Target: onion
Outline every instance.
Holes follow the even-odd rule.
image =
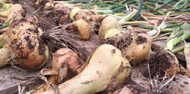
[[[108,44],[103,44],[94,50],[94,51],[87,62],[87,64],[83,71],[73,78],[59,85],[58,88],[61,94],[94,94],[94,93],[102,91],[106,89],[109,90],[113,90],[113,88],[117,88],[121,85],[122,85],[125,79],[129,76],[131,69],[131,67],[127,59],[125,59],[122,55],[120,50],[113,46]],[[54,94],[56,93],[54,89],[50,89],[45,92],[41,94]],[[104,54],[101,53],[104,52]]]
[[[55,3],[54,9],[54,13],[57,17],[58,15],[59,23],[62,24],[63,24],[70,20],[69,17],[70,13],[70,9],[62,4],[58,3],[56,5]]]
[[[101,18],[103,17],[100,15],[94,14],[88,10],[86,11],[81,9],[77,7],[78,8],[73,8],[70,14],[70,19],[74,21],[81,19],[83,19],[87,21],[96,21],[100,19]]]
[[[132,64],[137,64],[142,62],[143,61],[148,60],[151,48],[151,38],[145,33],[131,33],[134,35],[131,35],[132,39],[132,40],[128,47],[126,47],[121,50],[125,57],[126,55],[127,59],[128,59],[132,60],[129,62]]]
[[[10,41],[9,46],[11,53],[11,57],[14,62],[26,68],[34,69],[38,69],[42,67],[46,64],[46,63],[49,58],[49,51],[48,47],[43,41],[41,38],[41,36],[43,33],[41,29],[36,25],[38,23],[34,22],[37,19],[33,16],[29,16],[31,17],[25,18],[17,19],[12,22],[9,29],[9,37]]]
[[[9,16],[10,15],[15,12],[19,13],[20,15],[24,15],[25,13],[24,9],[23,9],[22,5],[18,4],[6,4],[5,2],[4,7],[7,7],[5,8],[4,9],[4,10],[0,12],[0,19],[4,21],[6,21]]]
[[[8,46],[8,36],[3,34],[0,36],[0,47],[1,45],[0,52],[0,67],[2,67],[8,64],[8,60],[10,59],[10,52]]]
[[[100,25],[99,31],[98,34],[101,41],[103,42],[104,40],[105,35],[108,30],[112,29],[116,29],[121,30],[121,33],[123,31],[119,23],[118,22],[117,18],[115,18],[115,17],[110,15],[110,16],[105,17],[102,21]]]
[[[51,75],[49,79],[48,78],[48,83],[56,85],[61,82],[63,82],[63,78],[64,80],[64,81],[68,79],[69,79],[79,73],[77,71],[82,64],[79,59],[80,59],[76,52],[73,51],[73,50],[66,48],[60,48],[60,49],[56,51],[53,55],[52,65],[52,69],[45,69],[47,68],[42,69],[41,74],[44,75]],[[43,84],[41,87],[36,90],[33,90],[32,94],[38,94],[45,91],[47,88],[48,90],[47,84]]]
[[[179,62],[174,54],[168,50],[166,50],[160,49],[162,50],[157,50],[151,53],[151,55],[149,61],[150,71],[151,71],[150,75],[153,77],[157,76],[158,77],[164,77],[166,72],[168,76],[171,77],[177,72],[179,71]]]
[[[65,25],[64,30],[70,33],[72,33],[72,34],[80,39],[84,39],[85,40],[89,39],[89,36],[90,38],[92,28],[91,25],[84,20],[83,19],[79,19],[81,20],[78,20],[74,22],[71,24]]]
[[[102,42],[107,42],[105,43],[111,44],[121,49],[123,55],[126,56],[127,59],[131,60],[130,63],[132,64],[136,64],[143,61],[148,59],[151,48],[151,38],[145,33],[127,32],[124,30],[122,28],[118,22],[118,21],[115,17],[111,16],[108,16],[104,18],[100,25],[99,32],[99,37]]]
[[[52,67],[52,69],[57,72],[58,72],[58,73],[60,80],[61,80],[66,77],[67,77],[67,74],[69,74],[73,75],[78,74],[77,71],[78,69],[82,64],[79,59],[79,57],[76,52],[75,52],[70,49],[66,48],[62,48],[58,50],[53,54]]]

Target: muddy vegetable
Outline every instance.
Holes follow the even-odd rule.
[[[52,64],[52,69],[45,69],[47,68],[42,69],[41,74],[44,75],[51,75],[49,79],[48,80],[49,83],[54,85],[58,85],[56,84],[61,83],[71,78],[77,74],[79,73],[77,71],[82,64],[79,59],[79,55],[78,57],[77,53],[70,49],[66,48],[60,48],[60,49],[56,51],[53,55]],[[33,90],[32,94],[38,94],[47,90],[45,89],[48,89],[47,84],[42,85],[40,88],[36,89],[38,90]]]
[[[95,14],[89,11],[85,11],[79,8],[73,8],[71,11],[70,15],[70,19],[74,21],[81,19],[83,19],[87,21],[95,21],[99,20],[102,16],[97,14]]]
[[[101,23],[99,30],[99,37],[101,41],[114,45],[120,49],[121,49],[122,53],[126,58],[131,60],[130,62],[131,64],[135,64],[139,63],[148,59],[150,53],[151,45],[151,38],[145,33],[136,33],[135,31],[131,32],[128,32],[122,29],[122,28],[118,22],[118,21],[115,17],[111,16],[107,16],[109,17],[104,18],[102,22]]]
[[[108,89],[106,90],[111,90],[120,86],[129,75],[131,70],[131,67],[128,61],[128,60],[123,57],[122,58],[121,52],[120,50],[113,46],[108,44],[104,44],[95,49],[95,50],[90,57],[90,58],[88,61],[86,66],[82,72],[73,78],[59,85],[58,88],[60,91],[60,93],[69,94],[91,94]],[[51,89],[41,94],[46,94],[55,93],[54,89]],[[102,51],[104,51],[104,54],[102,54]]]
[[[128,47],[126,47],[122,49],[122,52],[124,55],[125,56],[129,59],[131,59],[130,63],[133,64],[137,64],[142,62],[143,61],[149,60],[148,59],[150,55],[151,43],[151,38],[145,33],[131,33],[135,35],[131,35],[132,39],[132,40]]]
[[[98,34],[101,41],[102,41],[106,40],[104,38],[107,31],[111,29],[117,29],[121,31],[122,32],[121,26],[119,24],[117,19],[113,16],[108,16],[104,18],[101,23],[100,26]]]
[[[25,13],[24,9],[23,9],[22,5],[18,4],[11,4],[3,3],[3,7],[2,5],[3,9],[0,13],[0,19],[4,21],[6,21],[9,16],[10,15],[15,12],[19,13],[20,15],[24,15]]]
[[[57,5],[56,3],[53,10],[55,15],[58,17],[60,25],[61,24],[63,24],[69,21],[71,19],[69,17],[70,13],[70,9],[66,6],[62,5],[64,4],[57,3]]]
[[[0,47],[1,45],[0,50],[0,67],[2,67],[8,64],[8,62],[10,58],[10,52],[8,46],[8,36],[3,34],[0,36]]]
[[[43,71],[45,75],[59,75],[59,80],[61,81],[65,78],[69,78],[69,76],[73,76],[79,73],[77,72],[78,68],[83,64],[80,61],[78,54],[70,49],[66,48],[62,48],[58,50],[53,54],[52,65],[52,70],[49,70]]]
[[[49,83],[57,85],[56,84],[63,82],[63,80],[64,80],[68,79],[72,77],[78,73],[77,71],[80,66],[82,65],[80,61],[79,62],[79,57],[76,52],[73,51],[67,48],[62,48],[58,50],[57,49],[56,53],[53,54],[52,67],[52,69],[51,70],[45,69],[42,70],[42,75],[51,75],[51,76],[48,80]],[[45,84],[44,85],[39,88],[40,89],[34,90],[32,94],[38,94],[45,91],[48,87],[47,86],[49,85]]]
[[[176,73],[179,71],[179,62],[176,57],[173,53],[167,50],[156,50],[156,51],[152,53],[149,60],[151,75],[153,77],[157,76],[161,77],[165,76],[165,73],[167,73],[167,75],[171,77]]]
[[[49,51],[48,47],[43,41],[40,36],[44,33],[43,32],[36,24],[38,24],[34,21],[37,19],[33,16],[29,16],[31,17],[25,18],[17,19],[12,22],[9,29],[9,37],[10,41],[9,46],[11,54],[11,57],[14,62],[26,68],[34,69],[38,69],[45,65],[47,61],[49,58]]]
[[[84,39],[85,40],[89,39],[90,35],[91,35],[91,31],[92,29],[91,24],[90,24],[84,20],[83,19],[79,19],[81,20],[78,20],[70,24],[64,26],[63,29],[68,32],[73,34],[75,36],[80,39]]]

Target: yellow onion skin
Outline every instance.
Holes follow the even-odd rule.
[[[70,17],[71,20],[76,21],[82,19],[88,21],[97,21],[103,17],[100,15],[94,14],[90,12],[86,12],[79,8],[75,8],[71,10]]]
[[[108,31],[111,29],[121,29],[121,27],[118,22],[117,18],[115,18],[115,17],[110,15],[110,16],[105,17],[102,21],[100,25],[99,31],[98,34],[101,41],[103,41],[106,33]]]
[[[3,17],[8,18],[8,16],[15,12],[19,13],[20,15],[24,15],[25,13],[24,9],[23,9],[22,5],[18,4],[10,4],[10,7],[9,8],[4,10],[5,11],[0,12],[0,17]]]
[[[94,94],[97,92],[103,91],[106,90],[111,90],[114,88],[116,88],[120,86],[118,85],[123,85],[123,83],[125,80],[130,74],[131,70],[131,66],[126,58],[123,57],[120,50],[113,46],[108,44],[103,44],[94,50],[86,63],[86,65],[82,72],[80,73],[76,76],[72,78],[61,84],[59,84],[58,88],[61,94]],[[52,88],[40,94],[55,94],[56,91]],[[101,53],[104,52],[104,54]]]
[[[58,3],[57,4],[56,3],[54,7],[53,11],[54,9],[54,14],[58,17],[60,25],[61,24],[63,24],[70,20],[69,16],[70,14],[70,9],[62,4]]]
[[[52,64],[52,70],[58,73],[59,77],[59,81],[63,80],[63,79],[68,77],[69,79],[69,76],[73,76],[73,75],[77,74],[77,70],[81,67],[79,66],[82,66],[82,62],[81,64],[78,54],[72,50],[67,48],[60,48],[60,49],[56,51],[53,55]]]
[[[31,17],[25,18],[17,19],[12,22],[9,29],[9,37],[10,41],[9,44],[9,48],[11,53],[11,57],[14,62],[26,68],[34,69],[38,69],[44,66],[49,58],[49,51],[48,47],[43,41],[41,38],[41,36],[43,32],[36,24],[35,19],[37,19],[33,16],[29,16]]]
[[[82,19],[78,20],[73,23],[77,26],[77,29],[79,33],[80,38],[86,40],[90,38],[91,34],[92,27],[89,23]]]
[[[10,53],[8,45],[9,47],[8,43],[8,39],[9,40],[7,35],[2,34],[0,37],[1,44],[2,48],[0,48],[0,67],[2,67],[8,64],[8,62],[10,58]]]
[[[132,33],[132,40],[129,46],[125,48],[122,49],[122,51],[123,55],[127,57],[127,59],[131,60],[130,63],[134,65],[139,63],[145,60],[147,60],[150,54],[151,48],[151,40],[150,36],[149,36],[145,33]]]

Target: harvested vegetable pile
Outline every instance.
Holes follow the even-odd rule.
[[[0,0],[0,72],[2,76],[0,78],[0,94],[81,94],[190,94],[190,0],[69,0],[64,1],[56,0]]]

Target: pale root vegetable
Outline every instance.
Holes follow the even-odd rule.
[[[128,59],[129,59],[131,64],[136,64],[148,59],[150,53],[151,47],[151,39],[147,34],[142,32],[143,33],[138,33],[134,31],[132,32],[128,32],[123,29],[118,22],[118,20],[113,16],[106,16],[102,21],[100,25],[99,32],[98,32],[100,40],[105,43],[111,44],[121,49],[123,55]]]
[[[117,29],[122,31],[120,24],[118,22],[117,18],[115,18],[115,17],[110,15],[110,16],[105,17],[102,21],[100,25],[100,27],[98,33],[99,37],[101,41],[104,41],[104,38],[107,31],[111,29]]]
[[[97,21],[102,18],[102,16],[92,12],[90,10],[86,10],[86,11],[77,7],[78,8],[73,8],[70,13],[70,19],[74,21],[81,19],[88,21]]]
[[[60,49],[56,51],[53,55],[52,64],[52,68],[53,69],[49,70],[46,69],[42,71],[43,73],[43,75],[57,75],[59,76],[59,80],[61,81],[65,78],[68,78],[77,74],[78,74],[77,70],[78,70],[81,65],[82,67],[82,62],[81,62],[79,57],[77,53],[72,50],[68,48],[60,48]]]
[[[10,58],[10,52],[8,46],[8,36],[3,34],[0,36],[0,47],[1,45],[0,52],[0,67],[2,67],[8,64],[8,62]]]
[[[132,40],[128,47],[126,47],[121,50],[123,54],[123,55],[127,57],[127,59],[130,59],[131,60],[130,63],[135,65],[136,64],[141,63],[143,61],[148,60],[149,56],[150,56],[151,42],[151,38],[145,33],[131,33],[134,35],[131,35],[132,39]]]
[[[6,4],[5,2],[4,6],[8,6],[7,7],[3,9],[4,10],[0,12],[0,20],[6,21],[9,16],[10,15],[15,12],[19,13],[20,15],[24,15],[25,13],[24,9],[23,9],[22,5],[18,4]]]
[[[63,24],[69,21],[71,19],[69,17],[70,13],[70,9],[66,6],[62,5],[64,4],[58,3],[56,4],[55,5],[53,9],[55,16],[57,16],[59,20],[59,23],[62,24]]]
[[[90,38],[91,34],[92,28],[91,24],[90,24],[84,20],[82,19],[75,21],[72,23],[64,26],[63,29],[67,32],[71,33],[75,36],[80,39],[82,39],[86,40]]]
[[[83,71],[76,76],[69,80],[59,85],[58,88],[61,94],[92,94],[105,90],[113,90],[113,88],[115,88],[120,87],[120,86],[129,75],[131,70],[131,67],[127,59],[125,59],[122,55],[120,50],[113,46],[108,44],[103,44],[94,50],[94,51],[87,62],[87,64]],[[54,94],[56,93],[55,90],[51,88],[45,92],[41,93],[42,94]],[[103,52],[104,54],[101,53]]]
[[[164,77],[166,75],[170,77],[172,77],[175,73],[179,72],[179,62],[175,55],[171,52],[169,50],[165,50],[161,49],[163,50],[157,50],[151,53],[150,60],[149,58],[150,73],[151,77],[156,77],[154,76],[160,77]]]
[[[34,69],[38,69],[42,67],[45,65],[49,58],[49,51],[48,47],[43,41],[41,38],[43,32],[36,24],[35,17],[33,16],[31,16],[27,18],[22,18],[14,20],[13,21],[10,26],[9,29],[9,37],[10,41],[9,44],[9,48],[11,53],[11,57],[14,62],[26,68]]]
[[[56,51],[53,55],[52,64],[52,69],[49,70],[49,69],[44,68],[41,72],[42,75],[51,75],[49,79],[48,80],[49,83],[54,85],[58,85],[56,84],[61,83],[69,79],[78,74],[77,70],[79,69],[82,64],[79,59],[80,59],[77,53],[74,51],[68,48],[60,48],[60,49]],[[48,88],[48,84],[46,83],[36,90],[33,90],[32,94],[38,94],[47,90]]]

